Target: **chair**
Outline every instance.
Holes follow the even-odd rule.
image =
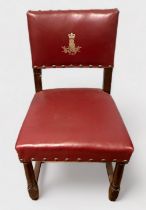
[[[99,162],[105,163],[110,184],[109,191],[109,199],[114,202],[118,196],[124,167],[129,161],[133,151],[133,146],[127,131],[117,108],[110,94],[112,76],[112,72],[114,64],[114,56],[118,19],[118,9],[108,9],[106,10],[82,10],[50,11],[30,11],[27,13],[29,34],[36,94],[34,96],[25,119],[21,128],[16,144],[16,148],[20,161],[23,163],[27,180],[29,196],[34,200],[39,199],[38,180],[41,164],[48,161],[83,162]],[[103,89],[93,88],[63,88],[42,90],[42,69],[53,68],[104,68],[103,81]],[[32,164],[35,160],[35,165],[34,170]],[[115,163],[115,168],[113,169],[112,163]]]

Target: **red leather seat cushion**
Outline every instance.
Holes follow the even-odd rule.
[[[119,161],[129,160],[133,150],[133,146],[123,122],[115,104],[111,96],[99,89],[85,88],[75,89],[53,89],[41,91],[35,94],[26,117],[23,124],[16,144],[16,149],[21,160],[27,161],[33,158],[36,160],[42,160],[44,159],[50,161],[55,160],[62,161],[66,160],[71,161],[111,161],[116,158]]]

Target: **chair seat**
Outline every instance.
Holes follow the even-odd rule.
[[[84,88],[71,88],[69,89],[53,89],[41,91],[35,94],[21,129],[16,145],[16,149],[21,160],[25,162],[31,160],[42,161],[46,160],[51,161],[96,161],[100,162],[105,161],[112,161],[123,162],[129,161],[131,155],[133,151],[133,146],[131,141],[117,108],[111,96],[100,89]]]

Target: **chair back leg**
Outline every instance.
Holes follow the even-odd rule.
[[[38,185],[36,180],[35,175],[32,164],[32,162],[26,162],[24,163],[23,163],[26,176],[27,180],[28,191],[29,195],[33,200],[37,200],[39,197],[39,192]]]

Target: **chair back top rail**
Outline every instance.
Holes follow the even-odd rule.
[[[69,67],[91,67],[108,68],[112,68],[114,64],[114,57],[116,38],[117,31],[118,17],[119,11],[116,9],[107,9],[103,10],[79,10],[37,11],[27,11],[29,35],[31,50],[32,60],[32,64],[33,68],[38,69],[42,68]]]

